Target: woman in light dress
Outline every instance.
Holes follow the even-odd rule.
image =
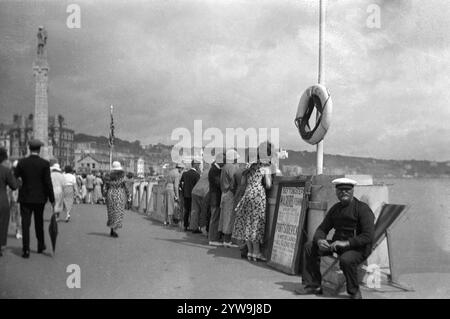
[[[70,215],[73,205],[76,194],[78,194],[78,188],[76,178],[73,174],[73,171],[71,166],[66,166],[64,170],[65,172],[63,175],[65,181],[63,191],[64,189],[64,196],[63,200],[64,204],[64,209],[66,213],[66,222],[69,222],[71,215]]]
[[[87,194],[86,181],[86,174],[82,174],[82,178],[81,180],[82,184],[81,189],[81,202],[84,203],[85,203]]]
[[[102,189],[103,181],[101,177],[100,178],[100,173],[97,173],[96,177],[94,181],[94,190],[93,199],[95,204],[99,204],[99,202],[102,202],[103,204],[103,198]]]
[[[63,210],[64,189],[65,179],[61,171],[60,166],[58,163],[54,163],[50,168],[51,172],[51,177],[53,188],[54,195],[55,199],[54,211],[53,211],[56,215],[57,220],[59,220],[60,215]]]

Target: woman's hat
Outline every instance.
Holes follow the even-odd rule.
[[[120,162],[119,161],[115,161],[112,163],[112,167],[111,170],[123,170],[123,169]]]
[[[59,164],[58,163],[54,163],[50,168],[51,170],[55,170],[61,172],[61,169]]]

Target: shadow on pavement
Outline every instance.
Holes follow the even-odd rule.
[[[234,248],[209,246],[209,241],[207,237],[200,233],[194,233],[191,231],[185,231],[177,225],[173,226],[167,226],[160,222],[153,219],[147,214],[135,212],[153,225],[161,227],[161,228],[183,233],[186,237],[182,239],[154,238],[154,239],[171,242],[184,245],[191,246],[199,247],[199,245],[206,245],[208,250],[207,254],[215,257],[221,257],[237,259],[243,259],[247,260],[246,258],[242,258],[241,255],[240,249],[235,247]],[[258,262],[249,261],[248,263],[251,265],[267,269],[270,268],[265,262],[258,261]]]
[[[22,248],[18,247],[8,247],[7,250],[8,248],[11,252],[13,254],[17,256],[22,257]]]
[[[109,233],[103,232],[89,232],[91,233],[87,233],[87,235],[93,235],[103,237],[110,237]]]

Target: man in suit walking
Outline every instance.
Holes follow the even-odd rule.
[[[43,144],[41,141],[34,139],[29,142],[30,155],[19,161],[15,170],[16,177],[21,179],[22,183],[19,192],[18,202],[20,203],[22,222],[23,258],[29,258],[30,249],[29,245],[30,239],[29,229],[31,224],[31,216],[34,212],[34,220],[36,236],[38,241],[38,253],[42,253],[46,249],[44,237],[43,220],[43,215],[46,202],[49,200],[54,207],[55,200],[50,172],[50,165],[48,161],[39,156],[40,149]]]
[[[191,166],[193,166],[188,170],[183,173],[180,181],[180,185],[182,190],[184,201],[184,228],[186,232],[188,229],[191,209],[192,201],[192,190],[196,184],[199,179],[200,179],[199,168],[200,163],[196,160],[192,160]]]

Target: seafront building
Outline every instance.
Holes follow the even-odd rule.
[[[0,124],[0,145],[7,149],[11,160],[15,160],[27,156],[28,152],[28,141],[34,138],[33,122],[34,118],[33,113],[26,116],[18,114],[14,114],[12,124]],[[74,152],[74,130],[69,128],[63,116],[57,115],[48,117],[48,137],[47,144],[52,155],[50,156],[57,160],[61,167],[68,165],[73,166],[75,161]]]

